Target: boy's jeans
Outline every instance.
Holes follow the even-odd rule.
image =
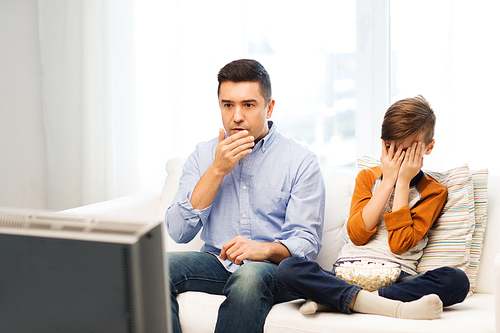
[[[213,254],[199,252],[167,252],[169,262],[170,286],[172,313],[172,320],[174,332],[181,332],[178,313],[179,307],[176,298],[178,294],[187,291],[197,291],[220,295],[226,295],[226,300],[220,305],[215,332],[262,332],[267,315],[273,304],[289,301],[297,298],[276,284],[275,277],[277,265],[266,262],[248,262],[237,269],[234,273],[228,272]]]
[[[349,306],[354,296],[362,287],[350,284],[335,276],[335,272],[323,270],[318,263],[299,258],[288,258],[281,262],[276,273],[277,283],[299,297],[311,299],[317,303],[333,307],[345,313],[350,313]],[[413,301],[429,294],[437,294],[445,306],[462,302],[467,295],[470,286],[468,278],[462,270],[452,267],[442,267],[422,274],[412,275],[402,272],[396,283],[391,286],[378,289],[379,295],[390,299],[406,302]]]

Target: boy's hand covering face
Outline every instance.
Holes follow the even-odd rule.
[[[398,181],[401,181],[410,183],[413,178],[418,174],[423,165],[423,157],[425,150],[425,148],[422,142],[414,142],[411,146],[407,148],[403,162],[399,171],[398,177]]]
[[[425,148],[423,142],[414,142],[410,147],[404,148],[403,144],[399,144],[396,150],[396,143],[393,141],[388,141],[382,140],[382,148],[381,165],[384,178],[395,183],[398,181],[410,182],[419,172],[423,165],[423,156],[425,153]]]
[[[400,144],[396,151],[395,142],[387,142],[384,140],[382,140],[382,147],[381,166],[384,179],[393,183],[397,181],[400,168],[403,161],[405,155],[405,151],[403,151],[403,146],[404,145]]]

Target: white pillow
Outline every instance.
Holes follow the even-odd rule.
[[[162,190],[157,216],[161,218],[165,218],[167,208],[171,205],[178,188],[180,178],[182,174],[182,168],[186,160],[182,158],[172,158],[167,161],[165,168],[167,172],[167,176],[165,180],[164,186]]]

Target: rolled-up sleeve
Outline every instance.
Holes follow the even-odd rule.
[[[178,243],[187,243],[193,239],[207,220],[211,210],[212,205],[202,210],[198,210],[193,208],[190,201],[192,192],[201,177],[199,170],[196,150],[187,160],[184,165],[182,175],[179,183],[179,187],[170,207],[166,210],[165,220],[168,232],[171,238]]]
[[[282,228],[282,238],[280,242],[287,247],[292,256],[315,260],[321,248],[321,241],[323,230],[325,207],[326,190],[324,181],[316,155],[311,155],[309,159],[305,160],[300,166],[294,181],[286,211],[285,222]]]

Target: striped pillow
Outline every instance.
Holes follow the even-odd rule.
[[[426,172],[447,187],[448,191],[448,199],[440,215],[428,233],[429,240],[417,267],[419,273],[445,266],[451,266],[459,268],[466,271],[469,266],[471,259],[471,245],[475,226],[474,211],[474,190],[472,178],[467,165],[462,166],[442,173],[432,172]]]
[[[470,253],[470,264],[466,271],[465,270],[470,282],[470,287],[469,296],[475,291],[478,268],[482,251],[485,230],[487,219],[486,211],[487,207],[487,191],[488,169],[482,169],[477,171],[471,171],[474,189],[474,202],[475,226],[472,238]]]

